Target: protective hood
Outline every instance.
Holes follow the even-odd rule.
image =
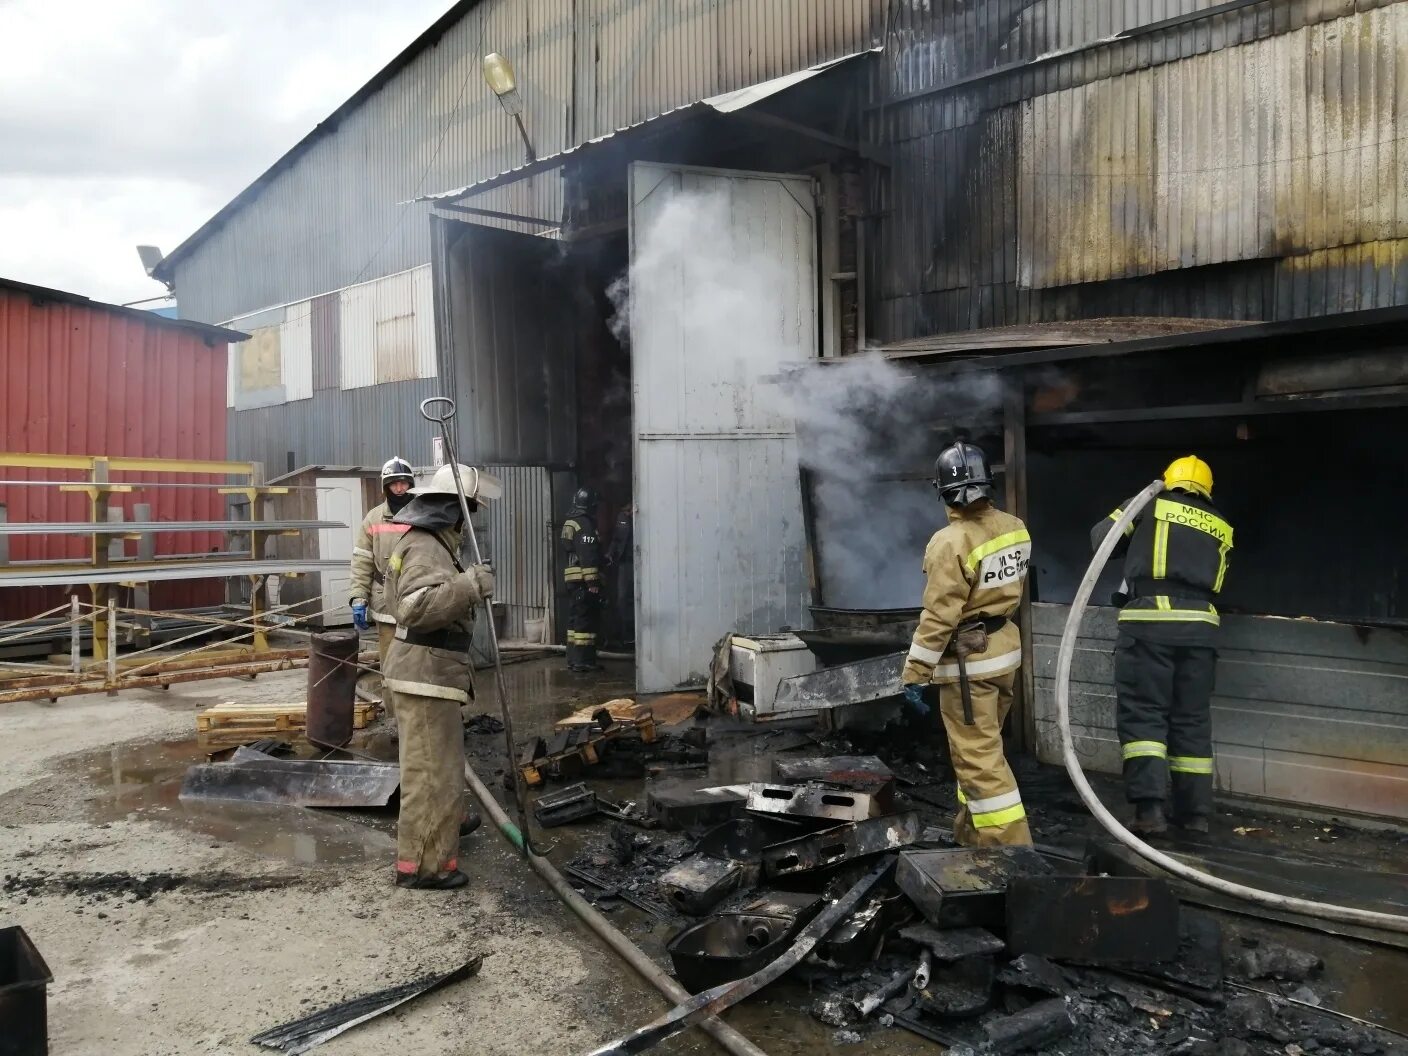
[[[398,495],[389,491],[389,489],[385,491],[385,497],[389,510],[393,515],[397,514],[407,506],[415,496],[408,492]]]
[[[434,532],[457,530],[462,520],[462,515],[457,495],[430,494],[416,496],[398,513],[392,519],[394,523],[404,524]]]

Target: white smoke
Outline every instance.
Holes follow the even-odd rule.
[[[862,353],[818,364],[808,343],[813,331],[791,306],[805,304],[805,295],[770,253],[740,254],[739,243],[764,242],[771,232],[738,232],[727,192],[676,195],[660,207],[639,236],[628,282],[623,275],[608,290],[616,311],[610,325],[620,341],[649,339],[638,328],[658,325],[681,326],[690,347],[709,349],[708,359],[689,380],[693,398],[731,400],[740,426],[757,425],[761,417],[797,427],[799,458],[812,477],[818,557],[826,605],[835,607],[876,608],[918,606],[922,592],[921,555],[930,536],[947,522],[928,479],[936,453],[952,438],[943,421],[967,424],[1000,404],[998,381],[984,374],[933,380],[920,369],[899,365],[875,353]],[[629,313],[632,297],[681,305],[663,320]],[[768,380],[752,386],[739,383],[760,374]]]

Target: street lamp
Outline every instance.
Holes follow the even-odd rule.
[[[507,58],[497,53],[490,53],[483,58],[483,73],[486,82],[497,98],[504,111],[513,118],[525,146],[526,161],[530,163],[536,160],[536,154],[522,119],[523,102],[517,88],[513,67]]]

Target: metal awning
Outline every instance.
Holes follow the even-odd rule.
[[[701,99],[607,133],[556,153],[524,164],[462,187],[419,197],[403,203],[428,202],[446,205],[537,174],[561,167],[567,160],[586,155],[603,144],[646,129],[652,130],[700,113],[730,114],[782,93],[825,72],[881,49],[875,48],[853,53],[737,90]]]

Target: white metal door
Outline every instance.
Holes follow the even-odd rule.
[[[323,615],[322,622],[325,627],[351,624],[351,614],[347,604],[351,587],[351,560],[355,534],[365,514],[361,480],[348,478],[316,478],[318,519],[346,524],[344,529],[319,529],[319,558],[345,561],[345,569],[321,572],[322,598],[319,608],[330,610]]]
[[[639,692],[661,691],[704,681],[714,643],[729,631],[758,634],[803,624],[810,599],[794,424],[767,378],[816,354],[816,222],[812,180],[803,177],[634,163],[630,175],[630,301],[635,449],[637,678]]]

